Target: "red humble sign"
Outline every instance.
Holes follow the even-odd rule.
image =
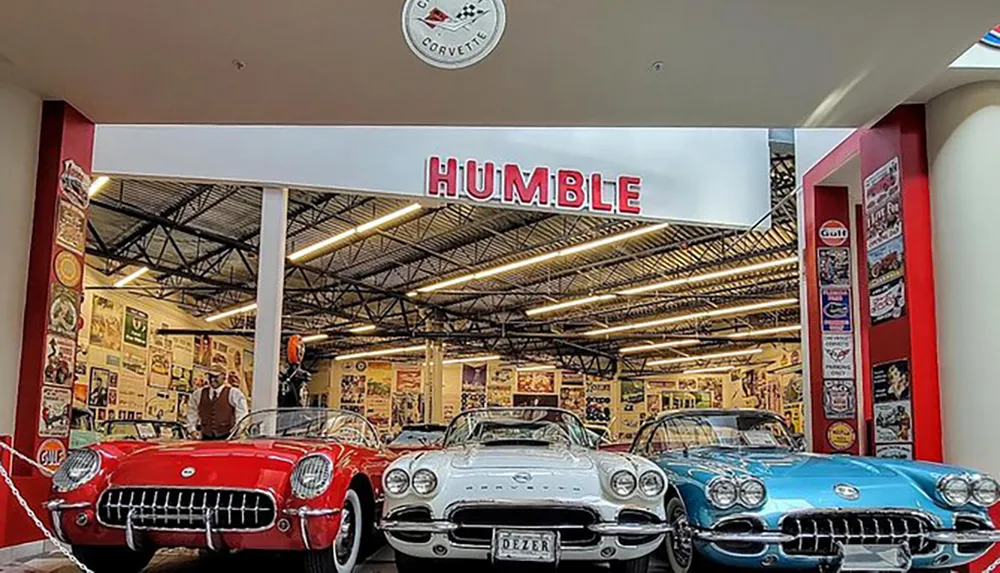
[[[516,164],[509,163],[498,166],[493,162],[470,159],[460,164],[457,159],[432,156],[428,161],[426,195],[430,197],[465,198],[480,202],[496,201],[507,205],[546,206],[566,210],[588,210],[593,212],[628,215],[641,215],[641,177],[622,174],[607,181],[601,173],[585,174],[579,170],[538,167],[526,170]]]

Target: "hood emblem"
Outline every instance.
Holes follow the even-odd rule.
[[[526,472],[518,472],[513,475],[512,478],[515,482],[523,484],[529,482],[533,479],[531,474]]]
[[[196,472],[195,468],[191,467],[185,467],[180,473],[181,477],[186,479],[192,477]]]
[[[834,492],[840,497],[846,500],[853,501],[859,499],[860,495],[859,489],[853,485],[841,483],[834,486]]]

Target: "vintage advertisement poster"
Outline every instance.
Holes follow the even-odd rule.
[[[911,442],[913,438],[912,433],[912,409],[909,401],[879,403],[874,404],[875,428],[875,443]]]
[[[904,278],[900,277],[869,290],[871,325],[876,325],[903,316],[905,309],[905,289]]]
[[[913,446],[910,444],[883,444],[875,446],[875,456],[879,458],[883,458],[905,460],[913,460]]]
[[[72,386],[73,398],[73,407],[82,408],[86,408],[87,406],[89,391],[89,384],[85,381],[76,383]]]
[[[850,255],[850,250],[847,248],[820,248],[818,251],[818,275],[820,287],[850,287],[850,268],[851,264]]]
[[[38,436],[49,438],[60,438],[69,436],[70,428],[70,414],[72,399],[72,390],[67,387],[57,387],[43,386],[41,395]]]
[[[844,333],[852,333],[852,308],[849,288],[830,287],[821,289],[820,293],[821,301],[821,327],[823,332]]]
[[[75,362],[76,348],[73,340],[56,335],[49,334],[47,337],[46,356],[43,379],[44,384],[52,386],[71,387],[75,377]]]
[[[170,386],[171,378],[170,352],[164,347],[152,346],[149,350],[149,384],[152,386],[165,389]]]
[[[396,380],[395,391],[402,393],[421,393],[422,389],[422,373],[420,369],[416,368],[401,368],[396,371]]]
[[[123,349],[122,358],[122,366],[124,373],[129,373],[137,377],[142,378],[145,384],[147,369],[147,352],[145,348],[134,347],[126,345]]]
[[[555,394],[555,371],[529,371],[527,372],[517,372],[517,393]]]
[[[568,371],[562,372],[561,386],[583,386],[584,382],[584,375],[582,374]]]
[[[831,379],[851,379],[855,377],[854,371],[853,338],[848,334],[822,334],[822,359],[823,377]]]
[[[124,371],[118,380],[117,395],[117,407],[121,410],[133,412],[142,412],[146,404],[146,393],[147,387],[145,379],[131,374]]]
[[[398,432],[405,425],[422,423],[423,419],[423,412],[424,410],[422,394],[410,392],[399,392],[393,394],[392,423],[392,430]]]
[[[867,232],[867,247],[868,251],[902,234],[899,161],[898,157],[891,160],[865,179],[863,192]]]
[[[515,371],[511,368],[496,368],[491,371],[487,386],[487,402],[488,406],[512,406],[513,387],[515,376]]]
[[[211,367],[212,363],[212,340],[209,334],[201,334],[194,337],[194,356],[193,361],[195,365],[207,368]]]
[[[57,280],[64,286],[71,289],[75,289],[79,286],[82,279],[83,272],[81,260],[79,256],[67,250],[60,250],[54,260],[53,266]]]
[[[586,410],[586,398],[583,386],[563,385],[560,389],[560,394],[559,405],[560,407],[575,413],[583,418]]]
[[[462,364],[462,390],[461,398],[463,411],[476,408],[481,408],[486,406],[487,373],[487,365],[483,364],[478,366],[474,366],[469,364]]]
[[[65,287],[53,282],[51,289],[51,295],[49,313],[49,331],[75,340],[77,335],[76,331],[78,322],[80,295],[77,291]]]
[[[586,421],[590,423],[606,425],[612,421],[612,396],[611,384],[602,380],[588,380],[585,382],[586,402]]]
[[[56,229],[56,242],[61,246],[77,254],[83,254],[86,246],[86,217],[83,211],[64,201],[59,201]]]
[[[889,402],[894,402],[911,399],[911,390],[908,360],[900,360],[874,365],[872,369],[873,402],[877,404]]]
[[[136,346],[143,348],[147,347],[149,334],[149,317],[147,313],[141,310],[126,306],[125,311],[124,334],[124,342]]]
[[[168,387],[172,390],[182,392],[191,392],[191,381],[192,373],[191,369],[174,363],[171,367],[170,386]]]
[[[644,381],[637,379],[625,379],[620,381],[621,395],[621,400],[623,404],[638,404],[645,402],[645,392]]]
[[[178,414],[178,421],[186,424],[186,416],[190,401],[190,394],[185,392],[176,392],[176,411]]]
[[[122,307],[113,301],[98,295],[94,295],[92,304],[90,330],[90,345],[113,351],[120,351],[122,340],[122,331],[123,311]]]
[[[147,392],[144,419],[154,420],[175,421],[178,419],[177,400],[173,392],[166,390],[160,390],[151,388]]]
[[[903,273],[903,239],[900,235],[867,252],[867,260],[869,283],[869,288],[875,287],[901,277]]]
[[[111,386],[112,376],[115,375],[111,370],[100,367],[93,367],[90,371],[90,377],[88,405],[94,408],[106,408],[108,405],[108,393]]]
[[[513,407],[558,407],[558,395],[513,394]]]
[[[854,380],[823,380],[823,396],[824,412],[827,419],[853,419],[857,417],[857,398]]]
[[[366,380],[366,376],[362,374],[341,374],[341,400],[342,406],[345,404],[363,404],[365,399]]]

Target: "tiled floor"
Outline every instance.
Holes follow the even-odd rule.
[[[145,573],[183,573],[233,571],[244,573],[269,572],[291,573],[300,569],[292,559],[285,560],[264,554],[248,552],[235,554],[231,556],[200,559],[197,552],[184,550],[166,550],[158,553]],[[0,565],[0,573],[76,573],[75,567],[58,554],[21,563]],[[396,573],[392,550],[384,546],[366,559],[364,563],[355,569],[355,573]],[[608,570],[594,567],[561,568],[576,573],[604,573]],[[664,573],[664,566],[655,562],[650,573]],[[459,570],[469,571],[464,566]]]

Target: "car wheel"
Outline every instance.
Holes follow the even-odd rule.
[[[694,540],[683,501],[678,497],[671,497],[667,503],[666,508],[666,516],[672,530],[665,538],[664,545],[666,560],[672,573],[688,573],[699,570],[703,560],[694,545]]]
[[[340,527],[331,548],[325,550],[308,552],[305,556],[305,572],[310,573],[350,573],[354,568],[359,557],[365,522],[360,499],[354,489],[348,489],[340,514]]]
[[[146,551],[136,552],[124,547],[94,546],[72,546],[72,554],[81,562],[96,573],[110,572],[121,573],[137,573],[145,568],[151,561],[156,551]]]
[[[648,573],[650,562],[650,556],[647,555],[642,557],[633,559],[614,561],[610,563],[611,570],[615,573]]]
[[[415,557],[402,553],[398,549],[395,553],[395,562],[397,573],[424,573],[441,569],[441,564],[440,560]]]

